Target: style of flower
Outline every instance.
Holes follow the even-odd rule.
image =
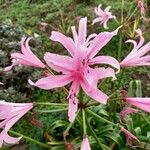
[[[147,54],[150,50],[150,42],[146,43],[148,44],[143,45],[144,43],[144,37],[142,35],[142,31],[139,29],[136,30],[136,31],[139,35],[140,36],[140,40],[138,44],[137,43],[136,41],[132,40],[127,40],[126,43],[131,42],[129,43],[133,43],[134,47],[132,51],[129,54],[120,64],[122,67],[135,66],[145,66],[145,65],[149,66],[150,64],[150,55],[148,54]]]
[[[145,111],[150,113],[150,98],[138,98],[134,97],[136,98],[132,97],[127,97],[126,100],[126,102],[141,109]]]
[[[121,117],[125,118],[126,117],[130,114],[133,113],[137,113],[139,111],[135,109],[130,107],[124,107],[122,111],[120,113]]]
[[[98,22],[101,22],[99,23],[104,25],[102,26],[106,29],[108,29],[108,28],[107,24],[110,19],[116,19],[116,17],[112,15],[113,14],[109,11],[111,7],[110,6],[106,7],[103,11],[101,8],[102,5],[101,4],[96,8],[95,9],[95,13],[97,17],[97,18],[94,19],[92,24],[94,24]]]
[[[88,137],[84,137],[83,142],[82,140],[81,150],[91,150],[91,147],[90,146]]]
[[[119,28],[112,32],[103,32],[97,35],[92,33],[86,40],[87,34],[87,18],[85,17],[80,20],[79,24],[78,35],[74,27],[72,27],[73,37],[73,41],[71,38],[64,35],[58,32],[53,31],[50,39],[58,42],[62,44],[68,51],[71,56],[63,56],[47,52],[46,51],[44,58],[48,66],[57,72],[63,74],[59,75],[51,75],[47,77],[41,79],[34,83],[30,80],[29,81],[30,84],[38,87],[44,89],[50,89],[59,87],[63,87],[69,83],[71,83],[71,87],[70,89],[68,98],[69,102],[69,108],[68,115],[71,122],[75,119],[75,114],[77,110],[78,106],[78,102],[77,95],[81,86],[85,93],[92,98],[97,101],[103,104],[107,103],[108,96],[101,91],[97,89],[97,84],[98,80],[108,77],[113,77],[115,80],[115,71],[111,68],[96,68],[94,69],[90,66],[97,64],[108,64],[119,70],[120,68],[118,61],[112,57],[108,56],[99,56],[95,57],[99,50],[107,44],[111,39],[111,38],[117,34]]]
[[[121,130],[125,135],[127,144],[131,146],[135,145],[134,144],[140,143],[139,139],[134,135],[126,129],[122,127],[121,126]],[[135,142],[136,142],[137,143],[135,143]]]
[[[15,144],[19,141],[21,137],[17,138],[9,136],[8,133],[9,129],[24,115],[31,109],[32,109],[33,105],[32,103],[20,103],[22,104],[16,103],[9,103],[4,101],[0,101],[0,128],[2,128],[2,131],[0,133],[0,147],[2,146],[3,142],[10,144]]]
[[[39,68],[45,68],[45,65],[35,56],[30,49],[29,44],[29,42],[31,38],[27,38],[23,37],[21,41],[21,52],[23,53],[12,53],[11,56],[12,61],[12,65],[5,68],[4,67],[4,71],[9,71],[15,66],[20,65],[24,65],[31,66]]]
[[[146,5],[144,2],[144,0],[136,0],[137,6],[140,10],[141,16],[144,16],[145,15],[147,6]]]

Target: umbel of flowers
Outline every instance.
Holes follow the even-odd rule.
[[[59,55],[54,53],[46,52],[44,56],[45,64],[40,60],[37,57],[31,50],[29,44],[30,38],[23,37],[21,41],[21,53],[11,53],[12,65],[5,68],[4,71],[9,71],[14,67],[18,65],[25,65],[45,70],[51,70],[49,75],[42,78],[35,82],[29,80],[29,84],[37,87],[43,89],[48,90],[60,87],[63,87],[68,84],[71,84],[68,94],[66,98],[68,103],[68,117],[70,122],[72,123],[75,121],[78,109],[79,108],[81,109],[83,122],[83,140],[81,146],[81,150],[91,150],[90,143],[90,139],[87,133],[85,114],[86,109],[91,115],[95,116],[100,119],[102,118],[87,108],[89,103],[85,103],[82,96],[79,99],[79,93],[84,91],[87,96],[99,103],[103,104],[107,104],[109,96],[97,88],[98,81],[111,76],[114,81],[116,79],[116,75],[120,72],[120,67],[143,66],[150,65],[150,57],[148,53],[150,50],[150,43],[144,44],[144,38],[140,29],[136,30],[140,38],[139,43],[131,39],[126,42],[133,43],[134,47],[127,57],[119,63],[116,59],[110,56],[101,56],[97,55],[102,49],[113,37],[117,35],[121,26],[111,32],[102,32],[98,34],[94,33],[88,36],[87,33],[87,17],[85,17],[80,19],[78,28],[78,32],[75,26],[71,27],[73,38],[66,36],[59,32],[52,31],[50,38],[50,40],[61,43],[68,52],[68,55]],[[0,127],[2,130],[0,133],[0,148],[4,142],[9,144],[13,144],[18,143],[21,137],[18,138],[9,136],[8,132],[13,125],[23,116],[30,110],[34,107],[32,103],[24,103],[20,104],[16,103],[9,103],[4,101],[0,101]],[[145,111],[150,112],[150,98],[139,98],[124,96],[123,98],[125,102],[132,105]],[[107,27],[107,23],[109,19],[115,19],[116,17],[111,15],[113,14],[109,11],[110,7],[107,7],[104,11],[101,9],[101,5],[99,5],[98,8],[95,8],[95,12],[98,18],[94,19],[93,24],[97,22],[101,22],[106,29]],[[141,141],[121,125],[118,125],[103,118],[102,120],[105,121],[113,126],[118,127],[121,132],[125,133],[128,145],[131,140]],[[124,109],[121,113],[122,116],[125,117],[131,113],[136,112],[136,109],[129,107]],[[57,71],[57,75],[52,74],[52,70]],[[106,64],[110,67],[101,67],[102,64]]]

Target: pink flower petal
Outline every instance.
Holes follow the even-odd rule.
[[[79,36],[78,34],[79,42],[80,44],[84,44],[86,40],[87,34],[87,17],[83,18],[81,18],[79,23],[79,27],[78,32]]]
[[[116,78],[114,70],[111,68],[105,68],[101,67],[103,68],[97,68],[93,70],[93,78],[96,78],[98,80],[103,79],[108,77],[112,77],[113,80],[117,79]]]
[[[41,68],[42,67],[42,68],[46,66],[43,66],[44,65],[38,62],[37,64],[37,61],[31,58],[32,57],[27,57],[24,55],[20,53],[13,53],[12,55],[11,53],[11,58],[13,58],[17,60],[18,62],[18,64],[26,65],[31,66],[37,67]]]
[[[63,56],[47,52],[46,51],[44,58],[44,59],[48,65],[50,67],[56,71],[59,72],[68,73],[68,72],[73,70],[74,67],[72,58],[68,56]]]
[[[78,100],[75,96],[74,98],[70,98],[69,100],[69,104],[68,113],[69,121],[72,122],[75,120],[76,114],[78,107]]]
[[[8,133],[8,132],[13,125],[24,115],[31,109],[32,109],[33,105],[32,103],[25,103],[27,104],[21,103],[23,104],[15,103],[17,104],[13,103],[8,103],[4,101],[0,101],[0,117],[1,115],[0,122],[0,128],[2,128],[2,131],[0,133],[0,147],[2,146],[3,142],[5,142],[9,144],[15,144],[19,141],[21,137],[17,138],[9,136]]]
[[[111,40],[113,36],[117,35],[118,31],[122,26],[118,27],[115,31],[111,32],[102,32],[96,36],[94,40],[92,42],[89,48],[88,52],[88,56],[89,58],[93,58],[107,43]]]
[[[103,19],[98,17],[93,20],[92,25],[93,25],[98,22],[101,22],[102,20]]]
[[[124,107],[122,111],[121,110],[120,114],[122,117],[126,117],[130,114],[139,112],[138,111],[138,110],[130,107]]]
[[[21,52],[23,53],[13,53],[12,52],[11,57],[13,61],[12,60],[12,65],[4,68],[4,71],[10,71],[14,66],[22,64],[22,65],[26,65],[40,68],[45,68],[45,65],[35,56],[37,55],[34,55],[30,49],[29,45],[28,45],[31,38],[27,38],[23,37],[21,41]]]
[[[92,98],[100,103],[105,104],[107,103],[108,96],[101,91],[96,88],[96,84],[93,88],[93,85],[90,85],[88,81],[85,81],[81,82],[81,85],[86,94]]]
[[[139,35],[140,36],[140,40],[138,44],[137,43],[137,42],[133,40],[129,40],[126,42],[130,42],[134,44],[134,48],[133,49],[128,55],[120,64],[122,67],[135,66],[139,66],[150,65],[150,59],[149,55],[146,54],[150,51],[150,42],[146,44],[143,46],[142,46],[144,43],[144,39],[142,35],[142,31],[139,29],[136,30],[136,31]]]
[[[139,144],[140,143],[139,139],[135,136],[129,131],[126,129],[122,127],[121,130],[124,134],[125,133],[127,143],[131,146],[133,146],[129,143],[132,143],[132,140],[136,140]]]
[[[71,86],[68,98],[69,100],[69,106],[68,113],[69,121],[72,122],[73,122],[76,116],[76,114],[78,107],[78,99],[76,97],[79,91],[79,83],[74,81]]]
[[[72,57],[74,54],[76,49],[75,45],[73,41],[70,37],[66,37],[66,36],[58,32],[52,31],[50,38],[52,41],[56,41],[62,44],[70,54]]]
[[[82,142],[81,149],[82,150],[91,150],[91,148],[89,142],[88,137],[85,137]]]
[[[30,80],[29,79],[29,84],[30,84],[37,87],[48,90],[51,89],[65,86],[66,85],[72,81],[72,78],[70,76],[64,75],[54,75],[56,76],[51,75],[51,76],[40,79],[36,82],[34,83]]]
[[[120,65],[118,61],[114,58],[110,56],[98,56],[96,57],[91,60],[91,64],[108,64],[117,69],[118,69],[119,72],[120,68]]]
[[[9,144],[18,144],[19,141],[22,137],[17,138],[9,136],[6,132],[4,141]]]
[[[145,111],[150,113],[150,98],[134,98],[130,97],[132,98],[129,97],[127,98],[126,99],[128,103],[137,107]]]

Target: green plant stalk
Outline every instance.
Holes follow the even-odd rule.
[[[90,125],[88,121],[89,120],[86,120],[88,129],[90,130],[93,136],[100,147],[102,149],[103,149],[102,146],[102,144],[98,138],[96,134]]]
[[[83,97],[84,97],[83,93],[83,89],[81,88],[80,87],[79,95],[79,99],[82,105],[83,101]]]
[[[128,12],[128,14],[126,18],[128,18],[130,14],[135,2],[133,1]]]
[[[142,136],[138,136],[138,137],[141,141],[150,142],[150,138],[148,137]]]
[[[9,130],[9,132],[13,135],[21,137],[27,140],[28,141],[36,144],[46,148],[50,148],[50,146],[44,143],[38,141],[29,137],[15,131]]]
[[[82,109],[82,113],[83,125],[83,134],[86,135],[87,134],[86,129],[87,129],[86,122],[85,111],[86,110]]]
[[[112,126],[117,127],[118,127],[118,124],[112,123],[114,122],[108,121],[108,120],[101,117],[95,113],[88,109],[86,109],[87,112],[96,118],[97,118],[103,122],[105,122],[112,125]]]
[[[68,106],[68,104],[64,104],[56,103],[51,103],[45,102],[47,103],[41,102],[35,102],[35,105],[44,105],[57,106]]]
[[[128,22],[136,12],[137,10],[137,6],[132,13],[127,20]]]
[[[150,125],[150,121],[142,114],[143,119]]]
[[[50,110],[35,110],[35,112],[42,113],[48,113],[59,112],[68,110],[68,108],[61,108],[63,109]]]
[[[123,19],[124,15],[123,17],[124,9],[124,0],[122,0],[121,9],[121,24],[123,23]]]
[[[119,40],[118,53],[118,60],[121,61],[121,55],[122,43],[122,35],[120,35]]]

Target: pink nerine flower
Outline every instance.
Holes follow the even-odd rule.
[[[127,97],[126,100],[129,104],[133,105],[145,111],[150,113],[150,98],[141,98]]]
[[[139,111],[135,109],[130,107],[125,107],[120,113],[120,114],[122,117],[126,117],[130,114],[133,113],[137,113]]]
[[[23,53],[12,53],[11,55],[12,61],[12,65],[5,68],[4,71],[10,71],[14,66],[19,65],[24,65],[31,66],[39,68],[45,68],[45,65],[34,55],[30,49],[29,45],[28,45],[31,38],[27,38],[23,37],[21,41],[21,52]]]
[[[85,137],[82,142],[81,149],[82,150],[91,150],[89,142],[88,137]]]
[[[136,31],[139,35],[140,36],[140,40],[138,44],[137,43],[136,41],[132,40],[127,40],[126,43],[130,42],[133,43],[134,47],[132,51],[129,54],[120,64],[122,67],[133,66],[141,66],[148,65],[149,67],[150,63],[150,55],[148,54],[147,54],[150,50],[150,42],[144,45],[143,46],[144,42],[144,39],[142,35],[142,33],[140,29],[136,30]]]
[[[146,3],[145,5],[144,0],[136,0],[137,4],[137,6],[140,10],[141,16],[144,16],[146,12]]]
[[[104,9],[106,10],[102,10],[101,7],[102,5],[101,4],[97,7],[99,8],[95,8],[95,13],[97,17],[97,18],[94,19],[92,24],[94,24],[98,22],[101,22],[99,23],[104,25],[102,26],[106,29],[108,29],[107,22],[111,19],[116,19],[116,17],[111,14],[113,13],[109,12],[109,11],[111,7],[109,6]]]
[[[77,96],[80,86],[82,87],[86,94],[95,100],[101,103],[106,104],[107,102],[108,96],[101,91],[97,89],[97,84],[98,80],[108,77],[113,77],[115,80],[115,71],[111,68],[92,68],[92,65],[99,64],[108,64],[119,70],[120,68],[118,61],[112,57],[108,56],[100,56],[94,57],[104,45],[105,46],[111,39],[111,38],[117,34],[119,28],[112,32],[103,32],[97,35],[92,33],[86,40],[87,34],[87,18],[82,18],[79,23],[78,35],[74,27],[72,27],[73,36],[74,42],[70,37],[66,37],[66,36],[58,32],[53,31],[50,38],[51,40],[59,42],[67,49],[71,56],[63,56],[47,52],[44,57],[45,60],[49,67],[50,67],[57,72],[62,73],[61,75],[52,75],[48,77],[43,78],[34,83],[30,79],[29,82],[30,84],[38,87],[44,89],[50,89],[60,87],[62,87],[71,82],[71,86],[68,98],[69,102],[69,110],[68,112],[69,120],[72,121],[75,119],[75,113],[77,110],[78,103]]]
[[[21,137],[17,138],[9,136],[8,133],[9,129],[24,115],[31,109],[32,109],[33,105],[32,103],[24,103],[18,104],[20,103],[9,103],[4,101],[0,101],[0,128],[2,128],[3,129],[0,134],[0,147],[2,146],[3,142],[10,144],[15,144],[19,141]]]
[[[124,134],[125,133],[126,140],[129,145],[132,146],[133,145],[135,141],[139,143],[140,143],[139,139],[126,129],[122,127],[121,130]]]

